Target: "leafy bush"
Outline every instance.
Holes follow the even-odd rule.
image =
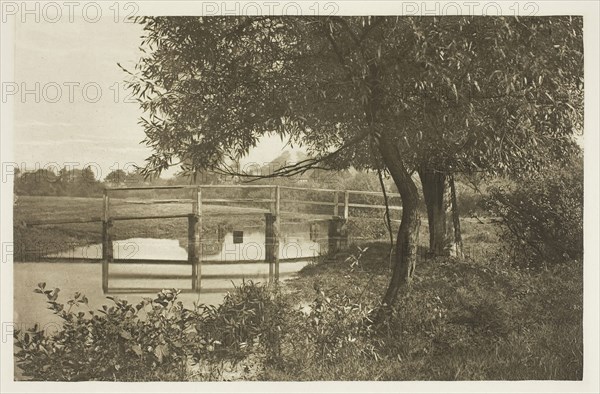
[[[348,371],[356,371],[352,379],[368,380],[369,376],[358,373],[362,366],[379,359],[372,332],[369,316],[372,310],[369,306],[359,302],[348,295],[317,290],[314,300],[294,309],[290,308],[286,313],[285,324],[282,328],[281,357],[279,364],[269,366],[264,377],[268,380],[340,380],[340,376],[347,376]]]
[[[274,334],[282,314],[273,309],[279,299],[278,292],[251,282],[245,282],[226,297],[224,303],[218,307],[195,304],[192,309],[186,309],[177,298],[179,290],[163,290],[154,298],[145,298],[137,304],[131,304],[116,297],[107,297],[115,305],[105,306],[97,311],[89,310],[85,312],[76,309],[87,306],[87,298],[78,292],[64,304],[58,302],[59,289],[48,290],[45,283],[40,283],[34,291],[46,296],[49,308],[62,319],[63,327],[54,335],[47,335],[37,326],[23,332],[18,332],[15,338],[17,364],[22,370],[25,376],[34,380],[53,381],[107,380],[126,381],[177,381],[188,380],[192,374],[200,368],[195,374],[214,378],[215,374],[212,370],[206,371],[206,365],[221,365],[225,362],[235,363],[252,352],[259,353],[266,349],[270,356],[278,338]]]
[[[583,255],[583,169],[580,159],[567,168],[557,168],[544,174],[533,175],[523,178],[513,188],[497,188],[492,190],[486,204],[491,213],[500,218],[506,243],[511,248],[510,253],[518,264],[528,266],[538,266],[559,263],[571,260],[581,260]]]
[[[244,281],[234,292],[226,294],[222,304],[217,307],[205,307],[212,312],[208,314],[195,326],[198,331],[210,334],[210,338],[217,339],[222,346],[220,350],[228,355],[229,359],[247,355],[251,350],[256,350],[256,346],[261,346],[269,360],[279,357],[279,334],[284,318],[283,312],[286,306],[277,287],[259,286],[250,281]]]

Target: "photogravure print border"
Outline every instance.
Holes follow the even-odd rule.
[[[512,386],[515,387],[529,387],[529,389],[535,389],[537,386],[537,390],[544,390],[544,387],[549,388],[551,388],[549,386],[544,384],[545,383],[536,382],[528,385],[526,381],[525,383],[521,384],[518,384],[518,386]],[[363,390],[366,388],[373,388],[372,384],[364,385],[360,386],[362,385],[359,382],[358,384],[354,384],[354,387],[350,386],[348,387],[350,392],[351,391],[358,390]],[[449,391],[460,392],[461,389],[456,390],[457,386],[452,384],[446,383],[443,384],[436,387],[438,387],[442,389],[446,389]],[[476,390],[480,390],[485,388],[489,389],[489,385],[485,385],[485,382],[481,382],[484,384],[479,384],[475,383],[474,385],[478,387],[480,389],[474,389]],[[527,3],[532,3],[537,5],[539,9],[543,10],[544,6],[543,2],[529,2]],[[312,386],[314,390],[315,388],[317,391],[319,387],[323,387],[325,385],[321,384],[317,384]],[[45,385],[38,385],[37,387],[41,388],[45,386],[48,388],[48,386],[53,386],[46,383],[43,384]],[[595,184],[594,188],[595,194],[593,195],[597,195],[597,184]],[[569,10],[569,5],[565,5],[565,11]],[[587,187],[589,183],[590,182],[586,182],[586,186],[586,190],[590,190]],[[422,2],[406,2],[409,3],[417,3],[417,5]],[[291,387],[288,385],[283,385],[279,387]],[[560,385],[561,384],[555,383],[553,383],[556,387]],[[511,384],[507,385],[505,384],[501,386],[503,387],[507,387]],[[129,390],[133,392],[138,391],[135,389],[134,389]],[[103,386],[101,385],[96,385],[97,388]],[[586,150],[586,153],[590,153],[590,150]],[[591,139],[586,138],[586,141],[590,141]],[[32,385],[28,387],[35,387],[35,385]],[[586,90],[586,99],[588,94]],[[589,196],[587,199],[586,197],[586,202],[588,202],[588,200]],[[597,96],[595,96],[596,102],[597,100]],[[585,371],[589,371],[588,367]],[[303,389],[307,388],[308,387],[304,386]],[[589,304],[587,304],[586,307],[589,307]],[[3,333],[4,331],[4,324],[3,326]],[[594,150],[598,148],[596,147],[595,146]],[[4,230],[2,234],[5,234]],[[53,389],[49,389],[50,392]],[[573,387],[578,387],[576,386],[570,386]],[[3,218],[5,217],[3,213]],[[586,231],[587,229],[588,225],[587,227],[586,225]],[[521,15],[525,15],[523,14],[518,14]],[[435,387],[433,386],[428,386],[431,387]],[[137,2],[135,3],[139,3],[141,2]],[[440,4],[443,2],[439,2]],[[586,160],[586,164],[588,163]],[[589,111],[586,112],[590,113]],[[587,51],[586,56],[588,52]],[[588,282],[585,283],[588,284]],[[473,387],[473,385],[470,386]],[[215,2],[218,3],[220,2]],[[450,9],[449,7],[448,10]],[[587,99],[586,102],[587,104]],[[4,186],[3,189],[5,188]],[[589,214],[589,209],[588,212]],[[4,223],[3,226],[4,228]],[[182,387],[184,386],[179,386]]]

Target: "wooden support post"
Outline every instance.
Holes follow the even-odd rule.
[[[335,216],[339,216],[339,194],[337,190],[334,193],[334,211],[333,215]]]
[[[102,289],[105,294],[108,293],[109,264],[113,259],[112,227],[112,221],[109,214],[109,203],[110,201],[107,190],[104,190],[103,199],[102,233]]]
[[[266,225],[265,232],[265,259],[269,266],[269,281],[271,282],[279,280],[279,224],[277,215],[270,213],[265,213],[265,220]]]
[[[280,211],[280,204],[281,200],[280,195],[280,186],[278,185],[276,186],[275,187],[275,208],[273,213],[276,217],[276,221],[278,219]]]
[[[200,187],[193,189],[192,213],[188,217],[188,261],[192,268],[192,290],[199,292],[201,288],[201,240],[202,238],[201,233],[202,229],[201,224],[201,191]]]
[[[277,185],[271,187],[270,198],[272,200],[270,206],[270,212],[276,215],[278,215],[280,210],[280,187],[281,186]]]
[[[339,252],[345,250],[348,245],[348,237],[346,225],[346,219],[335,216],[329,221],[328,238],[328,255],[333,256]]]
[[[343,218],[347,220],[349,217],[349,192],[346,190],[344,193],[344,207]]]

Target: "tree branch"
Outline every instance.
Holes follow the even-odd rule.
[[[247,172],[241,172],[233,170],[229,165],[226,169],[220,168],[215,168],[211,170],[222,175],[236,176],[248,178],[252,178],[249,182],[255,181],[261,179],[266,179],[280,177],[290,177],[303,174],[307,171],[313,169],[332,170],[332,168],[320,166],[318,164],[335,157],[347,148],[355,145],[370,135],[370,130],[368,129],[351,139],[336,150],[320,158],[312,158],[300,161],[297,163],[284,166],[276,170],[272,174],[262,175],[250,174]]]

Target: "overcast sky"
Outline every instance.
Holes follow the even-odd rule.
[[[132,67],[138,58],[141,28],[138,24],[121,22],[115,23],[109,16],[94,24],[80,20],[71,23],[66,17],[57,23],[30,21],[16,24],[15,69],[15,78],[19,91],[14,95],[15,105],[15,157],[18,163],[26,163],[27,170],[34,169],[37,162],[43,166],[51,161],[61,165],[70,162],[78,163],[79,167],[91,162],[98,164],[103,179],[110,170],[117,168],[128,168],[127,163],[143,164],[145,158],[151,153],[150,149],[139,143],[145,136],[137,122],[141,114],[137,104],[133,102],[123,84],[126,75],[118,68],[117,63]],[[267,162],[279,155],[284,144],[278,137],[266,137],[243,162]]]

